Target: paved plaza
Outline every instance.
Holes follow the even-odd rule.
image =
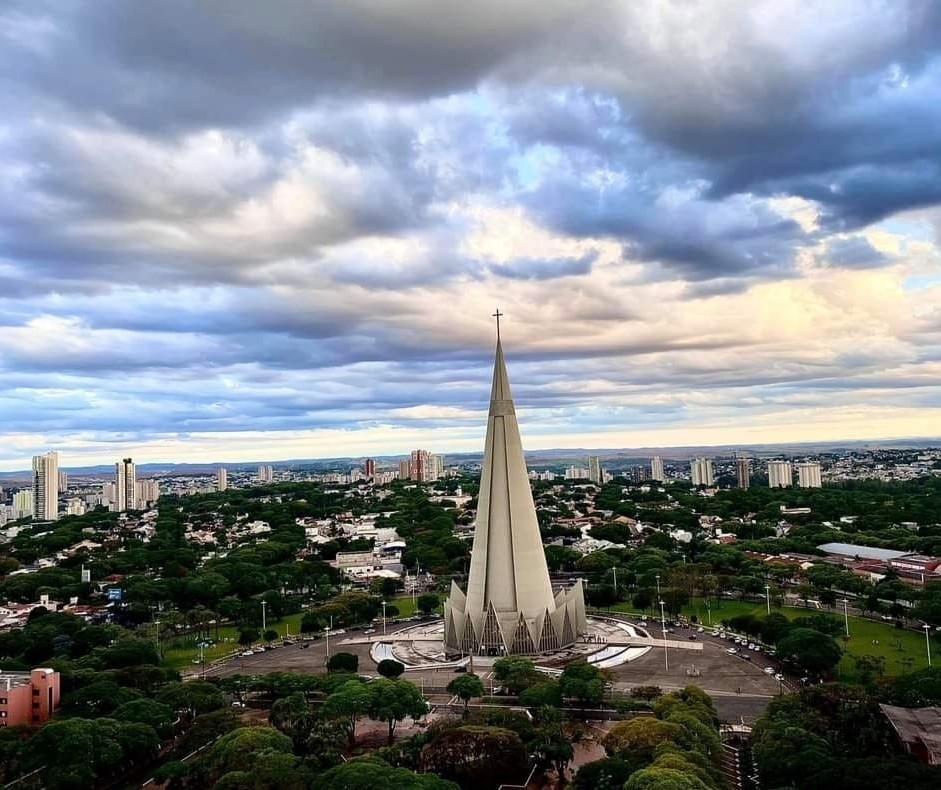
[[[703,647],[699,651],[668,649],[666,667],[663,647],[652,647],[631,661],[607,669],[615,677],[615,688],[624,692],[635,686],[656,685],[668,691],[690,684],[700,686],[712,696],[724,722],[754,721],[774,696],[782,691],[782,685],[763,672],[765,666],[778,666],[767,656],[754,653],[750,662],[726,653],[728,643],[697,633],[697,642]],[[275,649],[248,657],[238,657],[207,669],[206,676],[223,676],[235,674],[253,675],[279,671],[314,673],[324,672],[327,658],[326,640],[320,639]],[[419,685],[430,695],[439,694],[455,675],[453,666],[409,670],[404,677]],[[359,658],[359,673],[376,676],[376,663],[370,655],[371,644],[341,644],[342,640],[363,635],[356,631],[330,638],[330,654],[342,651],[356,654]],[[477,660],[473,670],[481,676],[489,692],[494,686],[492,663]],[[687,637],[691,632],[679,628],[672,638],[678,641]],[[655,637],[658,630],[652,629],[650,634]]]

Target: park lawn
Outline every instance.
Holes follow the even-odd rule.
[[[179,670],[199,666],[191,662],[200,657],[195,635],[184,635],[172,640],[169,645],[163,648],[164,661],[168,665]],[[242,649],[238,642],[239,629],[232,625],[226,625],[212,631],[212,638],[216,640],[215,644],[204,649],[204,657],[207,665],[224,657],[230,653]],[[300,624],[305,612],[299,612],[284,617],[277,621],[267,623],[268,628],[277,632],[280,639],[288,636],[297,637],[300,633]],[[399,617],[411,617],[416,611],[416,606],[409,595],[389,601],[399,609]]]
[[[840,680],[851,683],[859,679],[854,657],[862,656],[881,657],[885,659],[885,675],[895,676],[927,667],[927,658],[924,635],[910,630],[896,629],[893,624],[849,616],[850,637],[847,641],[841,636],[837,638],[845,652],[837,669]],[[711,619],[714,626],[737,615],[751,614],[761,617],[767,614],[766,604],[761,602],[734,600],[723,600],[720,607],[711,606]],[[821,612],[842,619],[842,613],[835,609],[831,612],[800,607],[773,607],[771,611],[780,613],[791,619]],[[697,599],[683,608],[683,614],[689,617],[695,615],[703,625],[708,625],[709,611],[701,599]],[[636,611],[630,604],[620,604],[611,608],[618,611]]]

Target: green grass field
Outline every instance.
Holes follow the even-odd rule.
[[[184,635],[162,645],[165,664],[179,670],[199,667],[193,661],[198,660],[200,655],[194,635]],[[242,649],[238,644],[238,630],[234,625],[221,626],[211,634],[216,643],[204,650],[204,657],[207,665],[224,657],[228,654]],[[280,638],[299,635],[303,612],[286,616],[278,621],[266,623],[269,629],[277,631]],[[409,595],[391,600],[399,610],[399,617],[409,617],[415,613],[416,607]]]
[[[844,655],[838,667],[839,678],[851,683],[859,678],[854,658],[861,656],[881,657],[885,659],[885,675],[894,676],[928,666],[924,635],[913,631],[896,629],[893,624],[849,616],[850,636],[848,640],[841,636],[837,639],[844,648]],[[713,605],[710,611],[700,599],[683,608],[683,614],[689,617],[695,615],[703,625],[709,625],[710,617],[713,625],[742,614],[752,614],[763,617],[767,612],[766,604],[749,601],[723,600],[720,607]],[[799,607],[773,607],[772,611],[780,613],[791,619],[816,613],[818,610]],[[611,609],[628,612],[635,610],[628,604],[619,604]],[[842,620],[842,613],[835,608],[832,612],[822,611]],[[937,646],[937,640],[933,640],[932,648]]]

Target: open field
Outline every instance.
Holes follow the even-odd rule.
[[[881,657],[885,659],[885,674],[891,676],[927,667],[927,656],[924,635],[910,630],[896,629],[893,624],[854,616],[849,616],[850,637],[838,639],[844,648],[844,656],[837,668],[841,680],[852,682],[859,678],[854,658],[864,656]],[[712,606],[710,611],[701,599],[697,599],[683,608],[683,614],[690,617],[695,615],[703,625],[708,625],[710,618],[713,625],[742,614],[767,615],[766,604],[751,601],[723,600],[720,607]],[[819,610],[800,607],[772,607],[772,611],[780,613],[791,619],[817,613]],[[630,604],[619,604],[611,609],[621,611],[634,611]],[[843,621],[842,613],[836,609],[831,612],[821,611]],[[935,638],[933,645],[938,645]]]

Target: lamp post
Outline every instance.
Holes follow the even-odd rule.
[[[664,643],[664,648],[665,670],[669,670],[668,659],[668,651],[665,624],[665,617],[664,608],[665,604],[663,600],[659,600],[659,604],[661,609],[661,618],[662,636]]]
[[[767,614],[769,615],[771,614],[770,597],[770,585],[765,584],[765,588],[766,592]]]
[[[263,634],[266,629],[266,610],[267,602],[263,600],[261,601],[262,613],[262,628]]]
[[[657,596],[658,602],[661,598],[660,577],[660,575],[656,575]]]
[[[845,633],[848,638],[850,635],[848,619],[848,600],[844,596],[843,601],[844,614],[845,628]]]
[[[386,614],[386,609],[387,603],[384,599],[382,602],[383,616],[383,635],[385,636],[387,632],[386,627],[387,627]]]
[[[926,643],[927,659],[928,667],[932,666],[930,647],[930,640],[929,636],[930,626],[926,622],[923,626],[924,632],[925,630]]]
[[[616,600],[617,598],[617,570],[615,566],[612,570],[613,570],[613,580],[614,594]]]
[[[329,624],[325,630],[326,642],[326,660],[329,661],[330,654],[329,649],[329,635],[332,628],[332,622],[333,618],[331,614]]]

